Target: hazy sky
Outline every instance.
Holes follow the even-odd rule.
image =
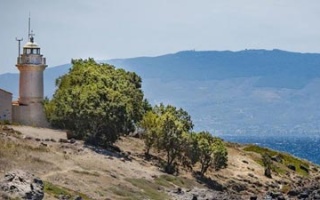
[[[142,56],[153,56],[185,50],[231,50],[235,51],[246,49],[280,49],[299,52],[320,52],[320,0],[314,0],[164,0],[56,0],[52,1],[46,0],[0,0],[0,43],[1,47],[0,56],[0,73],[11,72],[18,72],[15,66],[18,52],[15,37],[23,37],[25,43],[27,39],[28,16],[30,11],[32,20],[31,26],[35,34],[35,41],[40,45],[50,67],[71,62],[71,58],[85,58],[92,57],[96,59],[124,58]]]

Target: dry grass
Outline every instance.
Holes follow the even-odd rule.
[[[28,169],[28,165],[31,168],[36,165],[45,166],[50,166],[52,162],[46,161],[46,159],[42,159],[41,153],[42,154],[47,153],[50,151],[49,150],[43,147],[39,146],[35,146],[22,143],[18,140],[9,139],[9,138],[0,137],[0,172],[4,173],[4,172],[8,171],[13,168],[17,168],[14,166],[19,166],[20,169]]]
[[[23,139],[25,134],[29,137],[38,138],[41,133],[41,139],[65,137],[65,133],[44,129],[37,129],[30,127],[19,127],[20,133],[1,134],[0,128],[0,175],[12,169],[20,169],[32,172],[44,180],[45,184],[46,199],[51,200],[57,199],[57,195],[62,194],[73,196],[79,195],[86,199],[95,199],[99,200],[112,199],[130,199],[134,200],[147,199],[171,199],[165,191],[170,190],[174,190],[178,187],[188,189],[196,187],[204,187],[198,184],[189,171],[180,170],[180,176],[173,176],[162,173],[156,165],[157,160],[146,161],[143,157],[143,141],[136,138],[124,137],[115,144],[122,150],[128,154],[132,161],[121,159],[121,156],[101,151],[97,152],[92,149],[85,146],[79,141],[75,144],[61,144],[57,142],[47,142],[47,146],[40,145],[41,141]],[[262,186],[259,190],[263,191],[265,183],[270,182],[270,179],[265,178],[263,174],[263,167],[257,163],[251,153],[242,150],[241,146],[234,144],[229,144],[228,149],[229,155],[228,168],[220,171],[209,171],[206,175],[219,183],[224,184],[232,180],[239,181],[246,181],[254,179],[247,174],[254,174],[255,179],[259,180]],[[162,156],[156,152],[152,152],[157,158]],[[273,180],[278,180],[284,178],[275,176]],[[285,191],[291,186],[286,186],[282,189]]]
[[[101,174],[97,172],[93,172],[82,170],[73,170],[71,171],[77,174],[91,176],[99,177],[100,175]]]

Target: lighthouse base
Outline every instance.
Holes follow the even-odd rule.
[[[12,119],[13,123],[18,123],[16,124],[24,125],[40,127],[49,127],[49,124],[46,118],[43,105],[40,103],[32,103],[28,105],[25,105],[13,104],[12,109]]]

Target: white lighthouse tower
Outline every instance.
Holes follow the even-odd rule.
[[[32,34],[30,37],[30,41],[25,44],[23,48],[23,54],[20,55],[17,60],[17,65],[16,65],[20,72],[19,87],[19,100],[18,100],[21,105],[28,105],[32,103],[41,103],[43,99],[43,72],[47,66],[45,58],[40,53],[40,47],[35,43]]]
[[[45,115],[43,105],[43,96],[44,91],[43,82],[43,73],[46,67],[46,60],[40,52],[40,47],[34,41],[34,34],[31,32],[30,34],[30,17],[29,19],[29,27],[28,36],[29,40],[23,47],[23,52],[18,56],[16,66],[20,72],[19,85],[19,97],[18,101],[13,104],[13,121],[20,124],[44,127],[48,125]]]

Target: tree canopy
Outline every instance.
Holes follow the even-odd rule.
[[[192,166],[199,162],[201,167],[200,173],[202,177],[209,167],[211,167],[218,170],[227,166],[227,150],[222,140],[216,137],[214,137],[208,132],[192,133],[193,124],[190,115],[182,109],[178,109],[171,105],[166,105],[160,104],[159,106],[155,106],[152,111],[147,112],[138,125],[144,130],[143,136],[146,148],[146,156],[149,156],[150,150],[153,147],[159,151],[164,152],[166,156],[165,171],[169,173],[174,173],[176,169],[175,162],[179,160],[188,167]]]
[[[142,120],[139,124],[142,129],[144,129],[144,135],[143,135],[146,147],[146,154],[148,155],[151,147],[154,147],[160,151],[164,151],[166,155],[166,159],[165,170],[169,173],[174,173],[175,169],[175,163],[176,159],[182,157],[184,146],[187,138],[186,136],[193,127],[190,115],[182,109],[177,109],[176,107],[169,105],[166,106],[162,104],[158,105],[160,106],[155,106],[152,111],[147,112],[144,116]]]
[[[174,173],[177,169],[178,161],[184,165],[191,167],[199,162],[201,167],[202,177],[209,167],[219,170],[227,165],[227,150],[222,140],[212,136],[209,132],[192,133],[193,123],[189,114],[181,108],[177,108],[171,105],[157,105],[152,108],[148,101],[143,98],[143,93],[141,89],[141,79],[137,74],[123,70],[107,64],[99,64],[92,59],[84,60],[81,59],[77,60],[72,60],[72,66],[69,72],[56,80],[57,89],[52,99],[44,102],[48,121],[55,127],[69,130],[74,138],[83,139],[92,144],[99,145],[108,145],[114,142],[121,136],[134,131],[136,126],[140,127],[143,131],[142,135],[145,143],[146,149],[145,155],[149,155],[150,149],[153,148],[164,153],[166,157],[163,162],[165,171],[169,173]]]
[[[143,93],[141,89],[141,78],[136,74],[132,72],[128,72],[122,69],[117,69],[113,66],[106,64],[99,64],[92,59],[84,60],[81,59],[77,60],[72,60],[72,66],[68,74],[62,76],[56,80],[57,89],[52,99],[48,101],[45,105],[46,112],[48,119],[52,126],[70,130],[76,138],[86,139],[91,142],[102,144],[112,143],[118,139],[121,134],[126,134],[134,130],[135,123],[141,120],[145,110],[144,108],[147,104],[143,99]]]

